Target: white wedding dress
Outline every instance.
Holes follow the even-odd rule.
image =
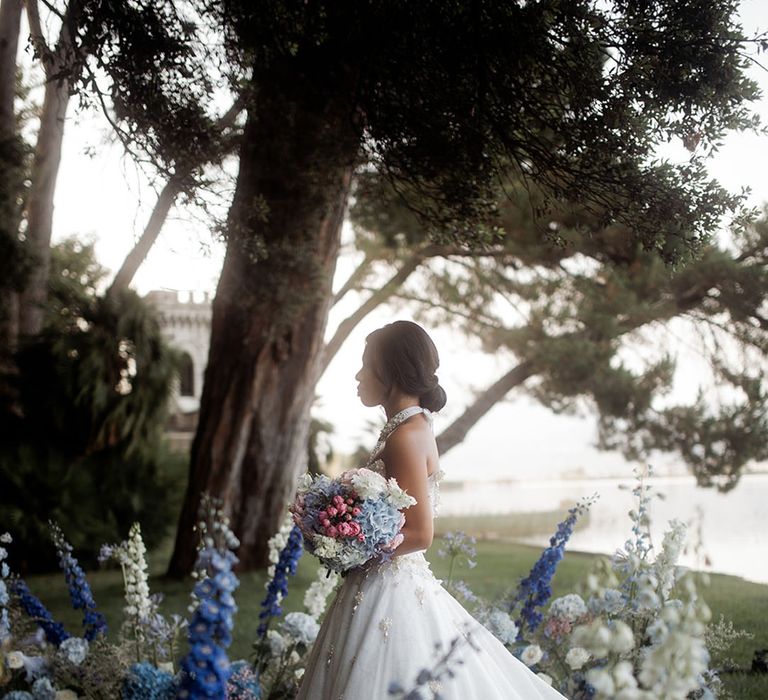
[[[347,574],[327,612],[308,659],[297,700],[386,700],[391,683],[396,681],[406,690],[412,690],[421,669],[434,669],[456,638],[460,644],[447,662],[455,677],[444,676],[420,687],[424,698],[437,694],[444,700],[563,700],[563,696],[531,671],[469,613],[434,576],[422,551],[395,557],[389,562],[362,567]],[[384,474],[384,462],[378,458],[389,435],[408,418],[420,412],[429,413],[418,407],[410,407],[394,416],[387,424],[366,466]],[[428,476],[434,514],[436,510],[440,473]]]

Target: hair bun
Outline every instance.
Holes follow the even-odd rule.
[[[419,397],[419,402],[422,407],[434,412],[440,411],[445,405],[447,401],[446,391],[440,385],[436,380],[435,386],[430,389]]]

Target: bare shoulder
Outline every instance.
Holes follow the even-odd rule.
[[[388,437],[384,451],[384,458],[396,458],[425,459],[431,453],[434,440],[431,429],[423,416],[417,415],[402,424]]]

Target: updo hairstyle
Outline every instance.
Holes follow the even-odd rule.
[[[372,353],[372,369],[381,383],[390,388],[395,386],[407,394],[417,396],[420,406],[430,411],[439,411],[446,403],[446,393],[439,383],[435,373],[439,365],[439,356],[434,343],[424,329],[414,322],[400,320],[389,324],[372,332],[366,339],[367,345]]]

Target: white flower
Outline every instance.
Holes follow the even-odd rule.
[[[390,478],[387,483],[388,483],[389,492],[388,499],[393,506],[399,510],[409,507],[416,504],[416,499],[408,494],[400,487],[395,478]]]
[[[585,663],[590,659],[590,653],[582,647],[572,647],[567,653],[565,659],[569,667],[573,670],[578,670],[582,668]]]
[[[541,672],[540,671],[537,675],[539,678],[547,684],[551,686],[553,682],[553,681],[552,677],[545,673]]]
[[[620,654],[625,653],[634,648],[635,644],[634,635],[632,630],[627,624],[620,620],[616,620],[613,624],[611,632],[610,649],[615,652]]]
[[[78,696],[75,692],[69,689],[62,690],[58,690],[56,693],[56,700],[77,700]]]
[[[24,665],[24,654],[19,651],[10,651],[6,656],[6,663],[9,669],[21,669]]]
[[[564,618],[571,622],[574,622],[587,613],[587,607],[583,599],[577,594],[570,594],[556,599],[551,604],[549,610],[549,615]]]
[[[283,633],[294,641],[308,646],[313,643],[319,631],[319,625],[315,619],[311,616],[301,612],[291,612],[286,615],[281,625],[281,629]]]
[[[304,676],[305,670],[304,668],[297,668],[294,672],[294,677],[296,680],[300,680]]]
[[[336,572],[328,572],[323,566],[319,566],[317,573],[316,580],[312,582],[305,592],[304,599],[304,605],[312,616],[316,619],[320,617],[326,608],[326,602],[329,595],[336,587],[340,577]]]
[[[484,617],[483,621],[488,629],[505,645],[512,644],[517,638],[519,631],[517,626],[508,613],[498,608],[492,608]]]
[[[613,670],[613,677],[617,688],[637,688],[637,683],[632,665],[630,661],[622,660],[617,663]]]
[[[526,647],[522,652],[520,658],[528,666],[533,666],[541,660],[543,653],[540,647],[534,643]]]
[[[267,635],[267,639],[271,655],[277,657],[281,656],[285,651],[287,646],[286,641],[282,635],[275,630],[268,630]]]
[[[85,638],[71,637],[62,642],[59,647],[58,652],[74,665],[80,665],[85,659],[88,653],[88,642]]]
[[[10,544],[12,541],[12,536],[7,532],[0,534],[0,543],[5,544]]]
[[[297,487],[297,493],[302,494],[306,493],[310,488],[313,482],[313,478],[307,471],[298,478]]]
[[[355,471],[351,478],[352,485],[357,494],[363,499],[371,498],[375,498],[387,490],[387,481],[382,475],[368,469],[362,468]]]
[[[615,689],[615,684],[610,674],[605,670],[601,668],[595,668],[589,670],[586,674],[586,680],[596,691],[600,695],[604,695],[609,697],[613,696]]]
[[[318,558],[327,559],[331,559],[341,553],[342,546],[341,543],[336,539],[322,535],[318,535],[313,539],[314,553]]]

